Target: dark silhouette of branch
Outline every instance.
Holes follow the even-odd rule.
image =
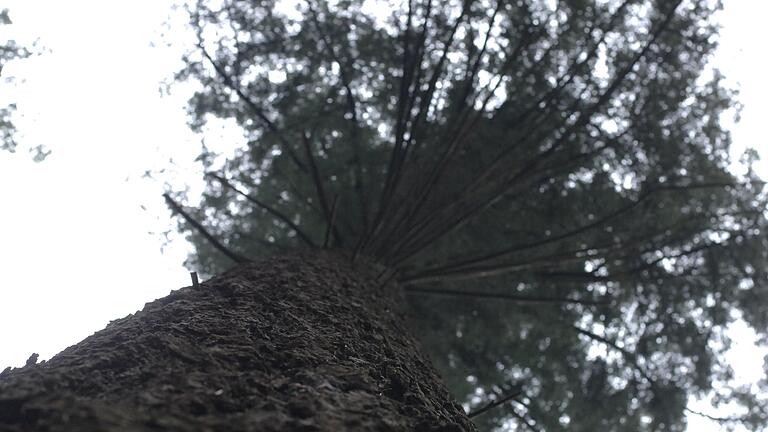
[[[448,122],[454,127],[448,128],[440,140],[446,142],[446,149],[440,159],[434,167],[423,187],[415,183],[405,197],[418,197],[408,201],[408,205],[403,206],[405,216],[399,218],[390,231],[396,230],[402,223],[410,221],[417,215],[422,208],[441,175],[446,165],[469,134],[469,132],[485,110],[487,104],[497,88],[502,82],[507,68],[537,36],[544,34],[542,26],[537,33],[532,33],[526,28],[522,36],[514,49],[499,69],[498,78],[495,84],[491,86],[492,80],[488,84],[485,100],[472,121],[467,122],[475,103],[465,104],[457,114],[458,118],[455,118]],[[534,70],[547,56],[546,54],[527,69],[528,74]],[[418,130],[414,130],[411,135],[411,141],[417,134]],[[557,45],[553,44],[547,49],[547,53]],[[543,21],[546,22],[556,13],[551,11],[550,17]],[[466,2],[465,8],[469,6],[470,2]]]
[[[460,103],[465,104],[472,91],[475,78],[476,78],[481,62],[486,52],[488,43],[491,38],[491,33],[493,29],[497,16],[499,12],[505,4],[504,0],[498,0],[491,17],[488,28],[485,33],[482,46],[475,60],[471,66],[468,65],[468,69],[464,80],[465,82],[463,93],[459,100],[461,101]]]
[[[351,77],[334,48],[334,41],[331,33],[326,33],[323,29],[319,20],[317,13],[312,6],[311,2],[307,2],[309,10],[312,16],[312,20],[319,34],[324,45],[328,51],[333,61],[339,65],[339,74],[344,88],[347,105],[347,109],[351,117],[350,120],[352,124],[351,141],[353,148],[353,153],[352,162],[354,166],[355,174],[354,186],[361,208],[361,218],[363,231],[367,230],[368,222],[368,202],[366,196],[361,157],[360,126],[358,115],[357,101],[352,90]]]
[[[476,266],[431,273],[425,272],[414,275],[405,275],[400,279],[400,283],[418,283],[473,279],[489,277],[512,273],[529,272],[539,268],[544,270],[548,263],[553,262],[560,264],[571,261],[580,261],[588,259],[605,258],[605,255],[584,255],[591,250],[598,251],[602,249],[609,250],[620,248],[623,244],[619,243],[606,246],[596,246],[567,251],[536,257],[523,261],[493,265]],[[619,271],[605,277],[604,280],[614,280],[618,277],[637,273],[652,268],[666,259],[685,257],[709,249],[723,247],[722,243],[710,242],[659,257],[635,267]],[[658,249],[654,247],[652,251]]]
[[[403,288],[408,293],[430,294],[484,298],[495,298],[511,300],[516,302],[529,303],[564,303],[590,305],[607,305],[611,303],[606,300],[600,301],[565,298],[520,295],[501,293],[482,292],[446,289],[418,288],[410,285]]]
[[[518,171],[508,176],[506,181],[502,181],[497,191],[481,199],[467,210],[459,212],[459,217],[451,217],[440,227],[435,227],[432,234],[422,234],[420,238],[412,232],[405,233],[402,237],[410,240],[413,245],[406,254],[399,257],[399,263],[411,257],[454,230],[464,225],[472,218],[495,203],[499,199],[506,194],[517,181],[525,176],[558,150],[563,144],[567,142],[576,130],[588,123],[597,111],[610,100],[613,94],[624,80],[632,71],[634,67],[646,54],[670,23],[681,0],[677,0],[669,11],[660,25],[653,31],[651,36],[642,49],[615,76],[608,87],[601,94],[595,103],[580,112],[578,118],[545,150],[537,155]],[[496,158],[470,185],[457,195],[457,198],[443,207],[443,213],[450,215],[457,214],[456,207],[465,207],[467,200],[477,195],[475,189],[489,181],[494,185],[500,183],[493,178],[498,176],[498,169],[506,169],[505,164],[504,151],[501,156]]]
[[[483,265],[440,271],[425,271],[410,275],[405,275],[400,279],[400,283],[416,283],[439,282],[482,278],[512,273],[529,272],[538,269],[544,270],[547,266],[558,265],[572,261],[580,262],[586,259],[598,258],[596,256],[588,255],[589,251],[616,246],[613,244],[600,247],[596,246],[558,252],[534,257],[521,261],[490,265]]]
[[[273,164],[271,167],[275,176],[284,180],[286,184],[285,192],[291,195],[295,198],[294,203],[299,204],[306,207],[306,210],[311,213],[323,216],[322,208],[319,205],[316,199],[312,200],[311,193],[306,194],[302,191],[298,184],[293,180],[288,172],[281,169],[280,164]]]
[[[539,430],[532,424],[524,416],[518,413],[513,409],[512,409],[508,411],[531,431],[534,432],[539,432]]]
[[[305,155],[309,163],[310,171],[323,214],[327,224],[330,224],[330,210],[326,196],[323,183],[311,148],[310,137],[304,133],[302,135],[302,141],[305,151]]]
[[[247,95],[243,92],[239,85],[236,84],[233,79],[210,55],[204,48],[202,40],[199,40],[199,47],[205,57],[224,81],[225,85],[237,94],[237,95],[254,113],[280,141],[282,150],[286,152],[289,157],[302,172],[306,172],[307,170],[303,163],[300,161],[282,132],[273,121],[269,119],[265,112]]]
[[[395,142],[390,157],[385,180],[380,199],[379,209],[375,218],[373,230],[377,229],[387,209],[392,193],[392,187],[403,148],[403,142],[406,130],[405,129],[409,113],[406,112],[411,98],[410,92],[413,69],[411,65],[414,61],[411,49],[413,10],[413,0],[408,0],[408,8],[405,29],[403,32],[403,51],[401,69],[401,76],[399,82],[399,94],[397,102],[397,114],[395,124]]]
[[[485,108],[493,96],[496,90],[503,81],[504,77],[503,74],[497,77],[494,85],[489,84],[490,88],[487,93],[479,109],[475,111],[475,116],[470,120],[466,120],[471,117],[472,111],[468,108],[475,105],[473,103],[469,105],[462,111],[461,117],[457,120],[458,125],[455,130],[455,136],[449,142],[441,157],[433,168],[426,182],[427,187],[424,188],[415,208],[414,213],[419,211],[422,205],[426,203],[428,196],[432,191],[433,187],[437,185],[448,164],[462,144],[466,143],[466,138],[468,137],[485,110]],[[374,256],[380,256],[380,250],[385,249],[382,245],[378,251],[374,253]]]
[[[454,23],[445,41],[443,41],[443,49],[440,58],[432,70],[428,83],[427,88],[418,94],[419,106],[415,117],[411,125],[410,135],[405,145],[405,153],[411,146],[412,142],[418,141],[421,130],[419,127],[421,123],[426,117],[430,104],[431,105],[438,81],[444,71],[443,67],[447,58],[448,52],[453,43],[458,28],[466,16],[468,10],[472,3],[472,0],[466,0],[463,5],[461,12]]]
[[[659,389],[656,382],[639,362],[638,357],[636,354],[619,346],[616,342],[575,325],[558,320],[567,327],[593,340],[604,343],[615,350],[621,353],[624,359],[626,359],[634,368],[649,384],[652,392],[656,393]],[[662,409],[669,415],[669,407],[666,405],[662,405]]]
[[[290,228],[294,230],[299,238],[310,247],[317,247],[314,243],[304,231],[284,214],[265,203],[240,190],[224,178],[214,173],[206,173],[206,175],[214,178],[230,189],[244,197],[250,202],[263,209],[278,219],[287,224]]]
[[[461,23],[462,23],[473,0],[465,0],[460,14],[455,21],[447,38],[443,43],[443,49],[440,58],[432,71],[427,87],[419,96],[420,103],[418,112],[412,126],[411,135],[408,140],[413,140],[419,124],[425,119],[430,104],[433,98],[434,93],[437,87],[437,83],[444,70],[444,65],[447,58],[448,52],[453,43],[455,35]],[[397,163],[399,156],[396,155],[396,148],[393,148],[387,171],[387,178],[379,202],[378,209],[374,218],[373,225],[369,231],[364,231],[357,244],[352,255],[353,261],[366,244],[371,237],[375,237],[381,227],[383,216],[387,213],[390,196],[389,190]],[[395,183],[400,182],[397,178]]]
[[[407,123],[407,108],[410,97],[409,93],[413,76],[413,70],[412,66],[414,54],[411,48],[411,42],[413,34],[412,24],[414,12],[413,9],[413,0],[407,0],[408,7],[405,28],[403,34],[401,74],[399,82],[399,94],[397,106],[397,114],[395,126],[395,142],[391,156],[384,189],[385,191],[389,191],[389,187],[393,176],[395,172],[395,167],[400,156],[402,149],[406,123]]]
[[[334,229],[334,226],[337,213],[338,202],[339,198],[338,195],[335,195],[333,200],[330,218],[328,221],[324,239],[323,248],[327,249],[329,245],[331,233]]]
[[[417,183],[413,183],[406,194],[402,194],[405,200],[404,205],[397,209],[389,218],[396,222],[389,224],[384,235],[380,235],[380,240],[385,243],[390,236],[404,225],[412,221],[426,203],[428,197],[434,185],[431,181],[427,181],[426,188]],[[406,147],[406,152],[410,147],[412,142],[418,145],[421,131],[417,127],[425,118],[428,106],[435,88],[430,88],[428,96],[427,105],[420,107]],[[530,43],[535,35],[526,32],[520,40],[505,63],[510,64],[517,58]],[[451,146],[457,136],[462,140],[469,135],[460,127],[453,126],[441,139],[446,141]],[[464,125],[469,112],[466,105],[461,111],[462,119],[449,123]],[[484,108],[495,88],[501,83],[500,79],[489,93],[483,105]],[[390,244],[384,244],[378,249],[389,248],[395,252],[398,248]],[[430,87],[435,86],[437,79],[437,73],[430,82]],[[458,19],[451,35],[451,39],[459,23]],[[445,59],[441,58],[438,68]],[[443,56],[448,52],[444,51]],[[482,111],[478,115],[482,115]]]
[[[605,337],[596,334],[588,330],[582,328],[576,325],[563,323],[569,328],[593,340],[604,343],[622,354],[625,359],[630,362],[640,374],[644,378],[653,386],[655,385],[655,381],[645,370],[639,363],[637,356],[633,353],[624,348],[620,347],[617,343]]]
[[[348,111],[352,117],[355,127],[359,127],[357,120],[357,102],[351,87],[351,80],[347,72],[344,64],[336,52],[333,44],[334,42],[332,35],[325,32],[319,20],[318,15],[311,3],[307,2],[309,11],[310,11],[313,23],[320,36],[320,38],[331,57],[332,61],[336,62],[339,66],[339,74],[344,88]]]
[[[732,422],[741,420],[741,418],[735,416],[725,417],[717,417],[698,411],[690,409],[691,408],[684,408],[685,411],[705,418],[715,422],[722,423]]]
[[[522,392],[522,388],[518,388],[509,393],[509,394],[491,402],[484,406],[476,410],[472,411],[467,414],[468,417],[471,418],[484,413],[509,401],[521,395],[523,391]]]
[[[432,0],[428,0],[421,31],[416,47],[415,59],[410,61],[410,67],[407,71],[403,70],[403,77],[409,76],[405,93],[400,94],[406,99],[402,105],[404,109],[396,124],[395,143],[391,155],[384,186],[381,197],[381,203],[374,228],[374,234],[378,233],[382,219],[388,212],[390,203],[394,198],[400,183],[404,166],[408,157],[409,149],[414,137],[414,125],[418,120],[418,112],[414,118],[413,114],[415,103],[425,94],[420,92],[422,76],[425,71],[421,66],[424,58],[428,25],[432,9]],[[403,69],[408,65],[408,58],[404,56]],[[465,10],[462,9],[462,13],[457,20],[457,25],[462,19]],[[447,53],[448,46],[445,46],[443,55]],[[408,49],[407,38],[404,50]],[[411,3],[409,1],[409,20]],[[397,109],[401,108],[400,102]]]
[[[681,232],[680,221],[668,226],[660,228],[654,233],[647,233],[628,238],[620,242],[613,242],[601,245],[594,245],[568,251],[559,251],[552,254],[535,257],[522,261],[499,263],[492,263],[492,260],[480,260],[466,261],[461,265],[448,265],[404,275],[399,281],[406,283],[416,283],[489,277],[503,274],[534,270],[538,268],[542,270],[554,259],[559,264],[569,261],[600,258],[608,260],[608,252],[620,249],[626,249],[635,244],[650,239],[659,234],[663,234],[667,244],[685,241],[689,237],[697,232],[686,232],[671,239],[666,233],[668,231]],[[724,243],[714,242],[705,242],[695,246],[680,245],[677,249],[632,268],[621,269],[606,276],[596,276],[596,269],[585,273],[564,272],[536,273],[542,277],[560,275],[585,281],[612,280],[653,268],[665,259],[685,257],[712,248],[724,247]],[[731,186],[731,183],[705,183],[683,186],[675,185],[657,188],[653,191],[666,190],[685,190],[705,188]],[[648,248],[618,256],[623,260],[635,256],[640,256],[656,252],[660,246],[653,244]],[[549,242],[550,238],[545,240],[527,244],[539,246]],[[729,215],[751,214],[751,211],[733,213]],[[509,253],[527,249],[514,247]],[[734,231],[732,235],[739,235],[742,231]],[[689,222],[691,218],[686,218],[681,222]],[[554,240],[560,240],[562,236],[555,236]],[[578,233],[582,230],[577,228],[573,233]],[[706,219],[715,215],[706,215]],[[494,258],[502,257],[497,254]]]
[[[658,185],[643,193],[635,200],[589,223],[566,232],[539,240],[507,248],[477,257],[449,263],[438,267],[428,268],[413,277],[415,278],[419,275],[453,273],[474,266],[486,264],[522,251],[539,247],[573,237],[603,225],[634,209],[651,197],[656,193],[668,191],[686,191],[700,189],[736,187],[741,183],[723,182],[709,182],[707,183],[693,183],[685,185]]]
[[[399,137],[400,149],[397,153],[389,190],[391,198],[397,190],[400,179],[403,166],[406,160],[411,142],[413,138],[413,127],[415,120],[413,114],[415,104],[422,94],[420,90],[422,83],[422,76],[426,70],[422,66],[426,49],[426,41],[432,9],[433,0],[427,0],[426,8],[423,21],[420,35],[417,40],[415,58],[411,63],[411,75],[415,75],[412,79],[406,94],[407,100],[401,133]]]
[[[168,204],[174,212],[180,215],[202,235],[208,240],[211,245],[223,254],[235,262],[240,263],[248,262],[249,259],[229,249],[219,241],[202,226],[202,224],[195,220],[177,203],[172,199],[168,193],[164,193],[163,196]]]
[[[588,64],[599,52],[599,48],[603,43],[608,35],[614,30],[616,25],[620,22],[624,12],[633,0],[625,0],[611,15],[605,27],[599,28],[601,35],[592,45],[589,50],[581,51],[572,59],[569,67],[556,80],[557,85],[532,102],[529,106],[509,122],[511,126],[518,125],[527,119],[532,114],[538,111],[542,111],[542,103],[549,107],[551,102],[568,86],[572,83],[575,78],[579,76],[576,72],[581,67]],[[588,33],[592,33],[597,25],[593,25]],[[581,56],[584,51],[587,55]]]

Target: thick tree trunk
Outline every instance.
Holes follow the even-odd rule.
[[[353,267],[344,259],[325,253],[305,253],[242,265],[195,288],[184,288],[149,304],[140,312],[112,322],[103,330],[64,351],[47,362],[5,372],[0,377],[0,431],[252,431],[472,431],[476,429],[449,394],[408,330],[399,307],[399,296],[394,286],[380,288],[373,280],[374,270],[362,264]]]

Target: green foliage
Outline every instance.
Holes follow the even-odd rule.
[[[424,342],[458,398],[477,408],[520,382],[525,394],[475,420],[488,431],[509,422],[519,430],[684,431],[687,398],[713,394],[717,403],[738,402],[748,414],[721,420],[726,427],[741,424],[752,430],[766,429],[765,382],[752,389],[732,388],[732,372],[722,356],[729,343],[724,331],[737,316],[764,333],[768,251],[763,184],[752,172],[739,178],[729,171],[730,136],[718,122],[734,105],[734,95],[723,86],[720,73],[702,74],[715,47],[712,15],[721,5],[708,0],[658,1],[412,1],[372,9],[370,1],[307,2],[199,2],[189,7],[192,26],[199,36],[199,47],[190,51],[177,78],[203,84],[189,104],[191,126],[199,131],[211,116],[236,119],[249,142],[217,172],[230,186],[212,176],[199,208],[188,211],[213,235],[239,254],[255,257],[283,249],[323,245],[334,195],[339,203],[330,238],[332,246],[385,263],[404,287],[461,290],[468,296],[450,297],[412,292],[408,297]],[[214,274],[232,264],[183,219],[181,225],[197,248],[193,266]],[[554,301],[536,303],[471,297],[479,292],[544,297]],[[210,170],[214,155],[202,154],[201,159]]]

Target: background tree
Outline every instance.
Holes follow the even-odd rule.
[[[16,146],[14,138],[15,128],[10,120],[11,113],[15,108],[15,104],[0,108],[0,149],[14,151]],[[30,53],[20,46],[13,40],[5,40],[0,45],[0,74],[2,74],[2,70],[6,63],[14,59],[27,57]],[[0,12],[0,25],[4,26],[11,24],[8,9],[2,9]]]
[[[226,161],[205,150],[201,156],[209,182],[198,209],[186,209],[181,225],[198,249],[188,265],[214,275],[232,264],[231,257],[271,255],[274,251],[328,245],[385,265],[381,280],[397,280],[405,289],[424,343],[455,394],[472,408],[523,388],[512,402],[475,419],[489,429],[511,421],[519,430],[684,430],[687,398],[714,393],[716,403],[736,402],[743,414],[719,420],[725,425],[743,424],[752,430],[765,429],[768,410],[757,394],[767,387],[737,388],[727,385],[733,374],[722,355],[730,344],[724,330],[734,319],[743,318],[765,341],[766,251],[764,186],[750,169],[743,177],[730,173],[729,135],[718,122],[735,104],[717,71],[704,72],[717,38],[712,16],[720,2],[703,0],[663,1],[491,1],[318,2],[228,1],[192,3],[187,7],[200,45],[189,53],[178,80],[195,80],[202,86],[190,102],[191,126],[199,131],[211,117],[235,118],[249,143]],[[178,212],[181,194],[169,194],[169,200]]]
[[[13,77],[8,77],[7,74],[3,74],[3,69],[9,62],[29,57],[32,53],[29,49],[19,44],[13,39],[4,37],[4,35],[0,33],[0,80],[0,84],[10,85],[14,81]],[[18,144],[17,139],[17,131],[12,121],[12,116],[16,109],[14,102],[4,106],[0,106],[0,150],[15,152]],[[31,149],[34,160],[38,162],[43,160],[51,153],[44,146],[39,145]],[[5,30],[5,27],[12,24],[8,9],[0,9],[0,30]]]

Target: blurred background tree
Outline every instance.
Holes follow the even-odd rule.
[[[0,108],[0,148],[4,150],[15,151],[16,146],[16,142],[14,138],[15,128],[10,119],[11,112],[15,109],[15,105],[10,105],[5,107]],[[14,40],[4,40],[0,46],[0,77],[2,77],[2,68],[10,61],[19,58],[23,58],[28,56],[29,52],[25,49],[17,45]],[[6,8],[0,11],[0,25],[7,25],[11,24],[9,12]]]
[[[29,57],[32,53],[29,48],[18,44],[15,40],[5,36],[5,32],[0,32],[0,85],[5,86],[12,85],[15,80],[6,73],[2,73],[4,68],[9,62]],[[12,121],[12,116],[16,109],[15,103],[10,103],[0,107],[0,150],[15,152],[17,148],[18,144],[17,130]],[[44,146],[39,145],[29,150],[33,153],[33,159],[38,162],[43,160],[51,153]],[[5,30],[8,26],[12,24],[8,9],[0,9],[0,31]]]
[[[201,87],[189,103],[190,124],[198,132],[213,118],[235,119],[248,143],[227,160],[205,149],[199,157],[208,173],[208,187],[198,208],[187,208],[179,226],[198,249],[187,265],[214,275],[234,264],[221,249],[254,258],[293,248],[328,245],[387,265],[383,279],[396,278],[405,289],[415,328],[455,395],[471,410],[522,387],[522,393],[506,405],[474,418],[481,429],[607,431],[683,431],[689,398],[712,396],[715,405],[735,403],[737,415],[718,419],[725,427],[767,428],[766,382],[744,387],[732,386],[733,371],[723,357],[730,344],[725,330],[734,320],[744,319],[766,343],[766,278],[765,195],[762,181],[749,169],[741,176],[731,172],[730,137],[719,121],[735,107],[734,93],[722,84],[723,76],[706,66],[718,39],[712,16],[721,6],[717,1],[480,0],[379,2],[351,0],[305,2],[202,0],[186,5],[199,45],[188,53],[176,80],[197,82]],[[168,194],[174,205],[186,199],[182,193]],[[208,242],[207,235],[222,240],[218,247]]]

